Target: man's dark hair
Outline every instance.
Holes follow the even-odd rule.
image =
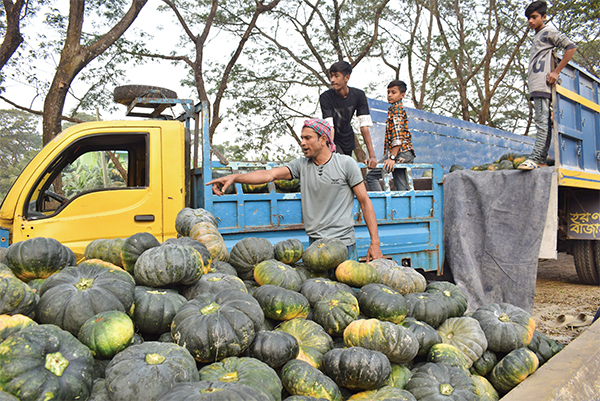
[[[407,86],[405,82],[398,80],[394,80],[390,82],[387,87],[389,89],[393,87],[398,87],[400,92],[401,93],[405,93],[407,90]]]
[[[352,71],[352,67],[348,62],[344,61],[340,61],[331,65],[329,72],[332,74],[338,72],[342,74],[343,76],[350,75],[351,75]]]
[[[526,17],[529,18],[533,12],[537,12],[542,16],[546,15],[547,9],[547,5],[546,1],[542,0],[532,2],[526,9],[525,12]]]

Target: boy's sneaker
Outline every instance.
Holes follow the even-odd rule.
[[[536,169],[540,167],[537,163],[530,159],[527,159],[517,167],[517,169],[522,170],[527,170],[525,171]]]

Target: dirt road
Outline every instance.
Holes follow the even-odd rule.
[[[572,256],[560,252],[557,260],[543,260],[539,262],[533,313],[533,317],[536,322],[538,330],[544,333],[566,345],[584,331],[589,326],[579,327],[551,327],[556,317],[562,314],[576,316],[583,312],[592,318],[600,306],[600,286],[583,285],[579,283]]]

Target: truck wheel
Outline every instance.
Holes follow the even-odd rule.
[[[162,98],[177,99],[177,93],[168,89],[154,86],[142,85],[123,85],[115,88],[113,93],[114,101],[121,104],[127,105],[127,106],[137,98],[141,97],[152,98]]]
[[[574,258],[575,265],[579,279],[585,284],[596,285],[600,284],[599,272],[600,266],[598,263],[598,251],[600,251],[598,244],[600,241],[586,240],[571,240],[572,254]]]

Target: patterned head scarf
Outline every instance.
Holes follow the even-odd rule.
[[[327,144],[332,152],[336,152],[336,148],[331,136],[331,128],[328,122],[324,119],[314,118],[316,119],[305,120],[302,128],[308,127],[312,129],[316,132],[319,137],[326,135],[327,140]]]

